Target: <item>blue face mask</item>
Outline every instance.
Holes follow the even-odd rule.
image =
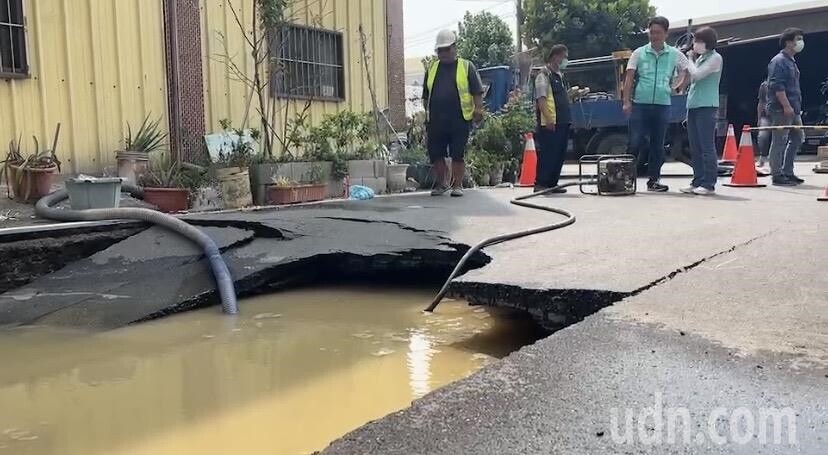
[[[569,64],[569,60],[565,58],[565,59],[562,60],[559,66],[561,70],[563,70],[567,68]]]

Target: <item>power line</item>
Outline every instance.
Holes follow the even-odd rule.
[[[407,39],[405,45],[405,49],[409,49],[414,47],[418,47],[427,43],[434,38],[433,33],[414,38]],[[496,15],[495,16],[501,19],[506,20],[511,19],[516,17],[516,12],[509,13]],[[446,28],[457,23],[456,21],[443,26],[434,29],[435,32]]]
[[[455,24],[463,18],[459,18],[458,20],[454,20],[437,27],[428,30],[423,32],[420,32],[413,36],[408,38],[406,41],[410,42],[419,40],[427,37],[430,38],[432,34]],[[479,12],[490,11],[508,3],[511,3],[515,0],[504,0],[496,4],[486,8],[484,8]]]

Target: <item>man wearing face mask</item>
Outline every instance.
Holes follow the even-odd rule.
[[[803,51],[805,46],[803,30],[795,28],[789,28],[784,31],[780,39],[781,52],[771,60],[768,69],[769,100],[768,111],[773,126],[783,126],[802,125],[802,97],[800,85],[800,72],[795,60],[795,55]],[[773,177],[773,185],[782,186],[795,186],[805,182],[794,174],[794,160],[804,140],[804,134],[801,129],[781,129],[773,131],[770,155],[771,172]]]
[[[568,65],[568,48],[563,45],[556,45],[551,48],[547,57],[547,64],[535,78],[534,98],[536,103],[536,112],[537,128],[535,136],[538,144],[537,178],[535,188],[535,193],[558,186],[568,144],[571,119],[570,104],[568,94],[568,88],[562,72]],[[556,189],[554,193],[566,193],[566,189]]]

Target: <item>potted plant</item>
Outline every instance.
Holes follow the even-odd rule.
[[[223,143],[218,155],[216,174],[224,201],[224,207],[234,209],[253,205],[249,173],[249,166],[254,160],[256,148],[261,137],[259,130],[255,129],[235,129],[229,120],[225,119],[220,121],[223,131]]]
[[[116,157],[119,177],[131,182],[138,182],[141,176],[146,172],[149,161],[149,154],[164,147],[167,136],[161,129],[161,117],[151,122],[149,114],[143,121],[137,131],[133,131],[131,125],[127,122],[127,134],[124,140],[124,150],[116,151]]]
[[[477,171],[489,173],[486,179],[487,185],[499,185],[502,181],[505,164],[513,159],[512,152],[512,144],[506,132],[503,115],[488,116],[472,137],[472,148],[478,149],[479,163]],[[485,169],[480,167],[485,163]]]
[[[298,182],[282,177],[275,178],[267,189],[268,203],[274,205],[280,205],[319,201],[325,199],[327,194],[327,185],[323,180],[323,174],[318,166],[313,166],[311,171],[303,182]]]
[[[141,177],[140,184],[143,188],[144,196],[144,201],[156,206],[161,212],[172,213],[185,211],[189,208],[190,190],[194,182],[188,172],[178,163],[171,160],[168,153],[161,153],[151,161],[145,174]]]
[[[473,144],[468,154],[468,163],[475,183],[480,186],[490,186],[492,170],[495,167],[497,158],[490,152],[479,148],[474,145]]]
[[[427,145],[426,140],[426,120],[425,113],[418,113],[408,119],[408,130],[406,134],[406,147],[402,149],[399,153],[398,159],[400,163],[408,164],[407,173],[407,177],[416,181],[420,188],[432,188],[435,184],[435,177],[432,172],[432,167],[426,149]]]
[[[378,143],[372,134],[370,114],[362,114],[349,111],[343,111],[336,114],[326,116],[320,124],[310,130],[308,136],[308,147],[321,155],[334,158],[333,173],[335,177],[340,174],[347,175],[351,184],[358,184],[370,187],[377,193],[385,193],[387,186],[386,173],[387,157],[387,149]]]
[[[267,188],[277,179],[281,177],[286,180],[299,181],[310,173],[318,171],[322,174],[320,183],[326,183],[327,187],[326,197],[340,197],[343,192],[343,179],[348,171],[344,160],[332,147],[321,147],[322,140],[315,140],[314,132],[307,124],[310,105],[306,103],[306,109],[299,112],[289,121],[280,141],[281,153],[277,156],[269,156],[262,154],[256,155],[250,169],[251,184],[254,202],[261,205],[268,203],[267,196]]]
[[[12,140],[9,145],[9,149],[0,172],[5,178],[7,185],[8,197],[17,199],[23,202],[37,201],[51,192],[52,177],[56,172],[60,172],[61,163],[57,157],[56,151],[61,125],[58,123],[53,139],[51,148],[41,150],[37,137],[33,136],[34,152],[27,156],[23,156],[21,139]]]

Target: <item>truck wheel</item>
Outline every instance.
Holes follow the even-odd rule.
[[[608,132],[606,133],[602,133],[595,137],[590,143],[588,150],[590,150],[590,154],[599,155],[622,155],[628,153],[629,139],[627,134],[619,132]]]

